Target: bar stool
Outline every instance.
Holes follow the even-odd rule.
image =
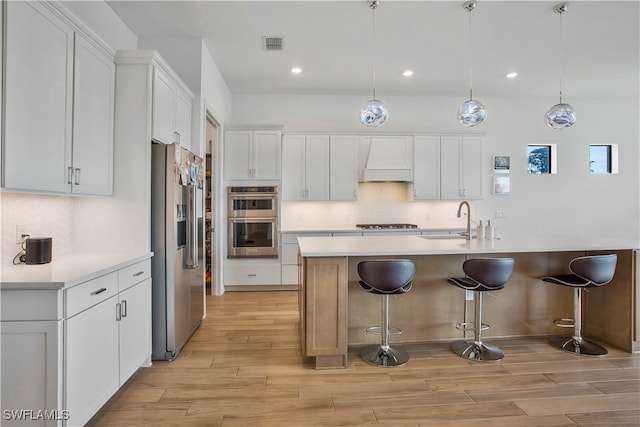
[[[574,315],[573,319],[565,318],[554,320],[555,326],[573,328],[573,336],[560,336],[550,337],[549,341],[551,345],[565,351],[581,355],[602,356],[609,353],[604,347],[584,339],[581,334],[582,316],[582,292],[583,288],[603,286],[612,280],[615,272],[617,261],[617,254],[586,256],[575,258],[569,264],[569,269],[572,274],[567,274],[544,277],[543,281],[574,288]]]
[[[363,348],[360,353],[361,358],[366,362],[372,365],[387,367],[401,366],[409,362],[409,354],[401,348],[389,345],[389,334],[394,333],[402,333],[401,329],[389,327],[389,295],[408,293],[412,286],[412,281],[415,274],[415,266],[413,261],[404,259],[391,259],[387,260],[381,260],[363,261],[358,264],[357,268],[360,279],[359,284],[367,292],[382,295],[382,326],[366,328],[368,333],[379,329],[382,340],[380,344],[372,344]]]
[[[511,277],[515,263],[513,258],[478,258],[465,260],[462,267],[466,277],[460,278],[449,278],[448,282],[463,289],[474,291],[474,321],[458,323],[455,329],[467,331],[474,330],[474,340],[459,340],[452,344],[451,349],[460,356],[473,361],[496,361],[504,358],[504,353],[499,347],[482,342],[481,331],[490,328],[487,324],[482,324],[482,296],[483,292],[502,289]]]

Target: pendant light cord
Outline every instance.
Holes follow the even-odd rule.
[[[376,97],[376,12],[377,4],[376,4],[372,7],[373,11],[373,98],[375,101]]]
[[[560,29],[559,33],[560,39],[560,56],[559,73],[560,79],[559,83],[560,95],[560,104],[562,104],[562,91],[563,69],[563,36],[562,19],[562,15],[563,11],[559,11],[560,19]]]
[[[469,10],[469,19],[468,44],[469,66],[470,91],[469,99],[471,100],[473,99],[472,92],[473,81],[472,58],[472,28],[471,21],[472,23],[471,15],[473,11],[473,8]]]

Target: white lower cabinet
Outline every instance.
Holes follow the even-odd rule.
[[[337,233],[326,232],[322,233],[281,233],[281,285],[296,285],[299,283],[298,268],[298,246],[297,237],[317,237],[337,235],[347,235],[342,233]],[[356,235],[362,235],[362,233],[356,233]]]
[[[151,279],[147,279],[142,282],[119,293],[119,301],[121,308],[121,319],[119,323],[119,374],[120,384],[126,382],[149,357],[151,350]]]
[[[36,408],[48,411],[55,414],[55,418],[64,418],[64,413],[59,410],[62,406],[62,382],[60,365],[62,361],[61,343],[62,331],[62,321],[7,321],[3,320],[1,326],[1,391],[1,406],[3,411],[2,426],[54,426],[60,424],[57,420],[37,420],[28,418],[18,419],[18,412],[13,417],[11,411],[18,411],[25,409]]]
[[[281,270],[280,263],[254,263],[248,260],[232,263],[226,263],[224,267],[224,285],[226,286],[281,285]]]
[[[151,291],[150,260],[145,260],[68,288],[58,289],[2,289],[1,302],[1,374],[3,425],[29,425],[82,426],[88,422],[93,416],[139,367],[149,365],[151,361]],[[4,410],[34,410],[30,413],[12,416]],[[38,419],[39,411],[48,411]]]
[[[83,425],[100,409],[119,387],[118,356],[118,325],[116,321],[116,310],[117,296],[115,295],[106,300],[70,318],[65,320],[65,366],[66,378],[65,407],[68,411],[69,415],[68,425],[79,426]]]

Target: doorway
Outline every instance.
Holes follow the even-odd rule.
[[[205,208],[206,212],[206,232],[205,237],[206,265],[205,280],[207,293],[213,295],[220,294],[215,290],[218,288],[219,280],[218,274],[219,268],[217,257],[218,249],[219,245],[217,241],[218,203],[217,190],[217,159],[219,135],[219,127],[216,121],[211,114],[207,111],[206,115],[205,138],[205,166],[206,174],[205,178],[206,198]]]

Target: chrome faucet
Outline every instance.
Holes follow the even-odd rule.
[[[471,232],[471,223],[470,206],[468,202],[466,201],[462,201],[459,206],[457,213],[457,217],[460,218],[463,205],[466,205],[467,209],[467,223],[465,236],[466,240],[470,240],[472,239]]]

